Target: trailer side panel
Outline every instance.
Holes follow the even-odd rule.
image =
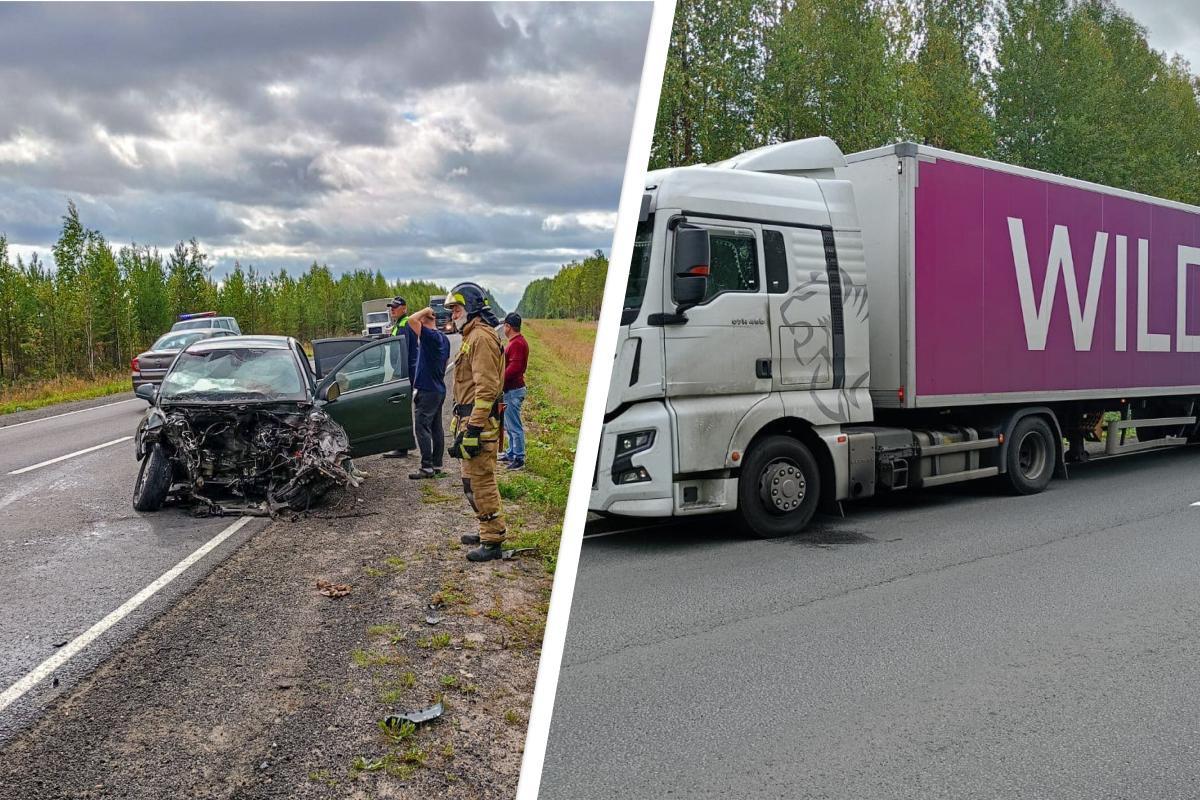
[[[920,405],[996,402],[1051,397],[1105,397],[1198,392],[1200,384],[1200,214],[1197,210],[1018,172],[989,167],[972,160],[941,157],[921,161],[914,203],[915,221],[914,277],[915,397]]]

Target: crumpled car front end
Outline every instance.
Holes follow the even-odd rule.
[[[307,404],[225,404],[209,403],[152,407],[137,432],[137,458],[147,460],[134,495],[137,508],[145,471],[170,469],[168,496],[194,504],[198,512],[217,515],[240,514],[274,516],[284,510],[307,510],[334,489],[355,487],[358,483],[348,470],[350,444],[346,431],[325,412]]]

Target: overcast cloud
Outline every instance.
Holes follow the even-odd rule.
[[[1169,55],[1179,54],[1189,62],[1193,74],[1200,73],[1200,3],[1195,0],[1116,0],[1116,5],[1131,15],[1147,28],[1147,40],[1154,49],[1165,52]]]
[[[434,279],[444,284],[470,277],[497,289],[503,304],[513,306],[528,280],[554,272],[559,264],[610,244],[650,18],[649,3],[442,4],[82,5],[0,4],[0,228],[17,252],[48,257],[69,197],[75,200],[86,225],[100,230],[116,245],[135,241],[165,248],[196,235],[222,275],[236,259],[261,269],[302,271],[315,259],[335,269],[380,268],[388,278]]]

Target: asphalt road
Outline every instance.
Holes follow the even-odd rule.
[[[3,417],[0,429],[0,618],[0,694],[234,522],[231,518],[194,519],[178,508],[143,515],[132,509],[131,494],[137,470],[132,438],[146,404],[122,395],[102,401]],[[0,710],[1,743],[209,570],[266,523],[255,518],[165,588],[5,709]]]
[[[1194,448],[1072,467],[1072,477],[1038,496],[1015,499],[978,485],[918,493],[848,507],[845,519],[822,517],[812,535],[770,542],[738,539],[724,519],[584,539],[540,798],[996,798],[1200,798],[1200,451]]]

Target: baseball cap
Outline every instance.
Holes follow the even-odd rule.
[[[521,330],[522,318],[517,312],[511,312],[504,317],[504,322],[511,326],[513,328],[517,330]]]
[[[392,300],[388,302],[387,307],[389,308],[393,308],[402,306],[406,306],[407,304],[404,298],[400,296],[395,296]]]

